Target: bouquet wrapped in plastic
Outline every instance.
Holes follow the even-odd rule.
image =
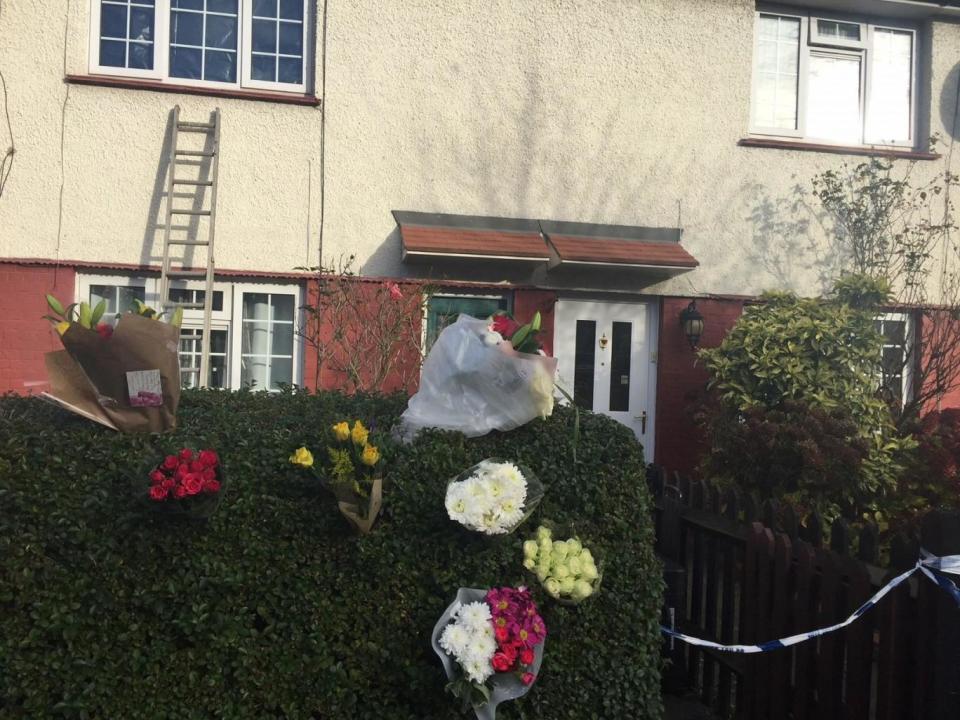
[[[85,302],[65,308],[52,296],[47,296],[48,303],[55,316],[48,316],[60,336],[65,350],[45,354],[44,358],[52,390],[43,396],[77,414],[123,432],[163,432],[174,428],[180,395],[180,371],[178,351],[180,330],[179,313],[168,323],[160,320],[160,315],[140,303],[137,312],[121,314],[115,325],[101,321],[104,311],[104,302],[91,309]]]
[[[495,720],[498,705],[505,701],[514,700],[527,694],[536,680],[542,664],[547,629],[527,588],[502,587],[489,589],[460,588],[455,599],[438,620],[431,635],[432,647],[441,660],[448,680],[447,690],[460,699],[464,712],[472,707],[478,720]]]
[[[540,325],[538,313],[530,324],[521,326],[506,316],[497,316],[489,320],[460,315],[457,321],[443,330],[424,361],[419,390],[410,400],[400,420],[399,433],[405,440],[411,440],[423,427],[459,431],[470,437],[482,436],[493,430],[510,431],[538,417],[547,417],[553,412],[556,359],[539,353],[534,339]]]

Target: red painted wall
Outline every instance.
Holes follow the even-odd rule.
[[[63,348],[51,324],[41,318],[48,312],[44,294],[51,293],[68,304],[73,301],[75,286],[75,271],[71,268],[0,263],[0,393],[11,391],[22,394],[48,390],[43,354]]]
[[[917,321],[917,334],[920,339],[921,351],[924,355],[922,362],[928,368],[937,367],[930,364],[927,353],[931,352],[931,348],[942,349],[952,343],[960,333],[957,327],[959,321],[951,317],[949,311],[941,310],[930,310],[913,314]],[[933,400],[923,409],[923,413],[960,407],[960,378],[948,377],[941,379],[948,387],[942,396]],[[957,361],[957,354],[960,354],[960,347],[952,347],[952,356],[939,366],[947,370],[952,369]],[[925,380],[932,387],[938,382],[938,378],[934,377],[932,372],[928,372],[929,378],[916,378],[917,383]]]
[[[695,468],[706,449],[700,428],[694,423],[693,415],[703,395],[708,377],[701,363],[697,362],[695,351],[691,349],[679,321],[680,312],[690,303],[690,298],[665,297],[662,301],[658,358],[655,459],[657,463],[672,471],[688,472]],[[697,307],[704,318],[704,332],[699,347],[716,347],[741,315],[745,301],[737,299],[697,299]]]

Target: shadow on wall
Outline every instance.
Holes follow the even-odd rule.
[[[842,248],[834,232],[826,224],[824,213],[813,206],[810,201],[816,202],[808,188],[796,183],[786,195],[772,196],[763,184],[745,184],[742,191],[750,204],[747,220],[751,228],[747,260],[768,276],[770,289],[802,291],[809,292],[812,272],[821,292],[826,291],[842,265]]]
[[[947,133],[953,140],[960,139],[960,128],[957,123],[960,106],[960,63],[957,63],[948,74],[941,90],[939,101],[939,109],[941,122]]]
[[[172,143],[174,111],[169,112],[159,156],[142,242],[140,261],[142,265],[158,265],[162,263],[164,232],[166,217],[167,182],[169,167],[169,157]],[[173,199],[175,208],[197,210],[209,208],[209,187],[201,185],[182,185],[174,187]],[[207,240],[207,220],[202,221],[198,215],[173,216],[171,228],[171,238],[194,240]],[[182,157],[177,160],[176,178],[189,180],[206,181],[210,179],[212,157]],[[180,133],[180,149],[213,151],[213,135],[208,133]],[[184,267],[193,267],[197,251],[189,246],[175,245],[172,249],[171,256],[176,266],[181,262]],[[190,135],[202,139],[202,146],[198,141],[190,142]],[[205,262],[204,250],[200,250],[199,261]],[[207,122],[214,123],[214,116],[212,112]],[[191,187],[195,188],[194,192],[182,190]],[[184,223],[181,218],[189,218]]]
[[[676,225],[679,196],[666,197],[662,188],[682,188],[681,179],[697,177],[703,163],[694,148],[651,142],[632,148],[623,144],[623,133],[635,130],[638,119],[631,103],[638,99],[634,95],[619,96],[603,118],[597,116],[597,105],[584,98],[581,105],[558,101],[552,88],[545,87],[537,69],[539,50],[533,50],[522,59],[524,84],[522,93],[493,80],[488,86],[471,88],[471,111],[465,115],[455,107],[423,122],[410,107],[397,110],[406,114],[384,130],[402,129],[421,122],[414,140],[399,135],[389,140],[404,158],[395,165],[408,169],[416,178],[411,191],[406,177],[396,177],[383,196],[384,202],[399,202],[402,208],[378,207],[375,212],[385,214],[392,209],[514,217],[530,217],[587,222],[646,225]],[[400,238],[395,227],[368,257],[363,268],[364,274],[422,276],[419,268],[400,268]],[[606,139],[617,138],[615,145]]]

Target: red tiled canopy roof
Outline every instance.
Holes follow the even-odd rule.
[[[459,259],[468,258],[549,263],[549,269],[568,265],[608,265],[629,268],[653,268],[674,274],[696,268],[699,262],[679,244],[681,232],[678,228],[656,228],[511,218],[484,217],[400,211],[393,211],[400,233],[404,260],[411,262],[423,257]]]
[[[492,258],[535,260],[546,261],[549,255],[539,231],[514,231],[425,226],[402,224],[400,228],[402,241],[405,254],[460,256],[472,256]]]
[[[606,264],[659,267],[694,268],[698,266],[699,262],[678,243],[632,240],[617,238],[587,237],[549,234],[548,239],[557,252],[559,264],[568,262],[575,263]]]

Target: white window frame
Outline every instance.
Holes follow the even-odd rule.
[[[904,363],[901,381],[901,407],[912,400],[914,395],[915,359],[914,353],[916,348],[914,335],[915,325],[913,315],[907,312],[887,312],[874,315],[874,321],[883,321],[904,322]],[[884,342],[882,347],[894,346],[887,342],[884,335]],[[880,380],[883,380],[882,367]],[[881,364],[882,362],[882,348],[881,350]]]
[[[832,47],[841,47],[859,49],[867,49],[867,24],[856,20],[845,19],[821,16],[810,16],[809,21],[809,44],[814,45]],[[835,38],[819,35],[819,23],[820,21],[835,22],[844,24],[857,25],[860,30],[860,40],[855,40],[843,38]]]
[[[89,65],[91,73],[109,75],[131,77],[144,79],[161,80],[165,74],[165,70],[158,67],[162,55],[165,60],[168,54],[160,52],[161,42],[164,48],[169,46],[167,36],[169,16],[169,6],[165,18],[165,22],[161,23],[160,12],[157,6],[167,0],[157,0],[155,7],[154,34],[154,69],[136,69],[100,65],[100,38],[101,8],[104,0],[91,0],[90,24],[89,33]]]
[[[232,368],[234,364],[234,360],[232,356],[232,325],[228,322],[221,321],[217,322],[211,322],[211,331],[227,331],[227,341],[225,354],[226,364],[223,390],[230,390],[235,389],[232,380]],[[182,331],[186,330],[203,331],[203,322],[187,321],[185,318],[181,328],[181,341],[182,339]],[[178,358],[181,353],[178,345]]]
[[[293,349],[291,383],[302,387],[302,340],[297,331],[302,325],[303,287],[300,283],[282,284],[252,283],[233,283],[233,296],[232,337],[228,338],[231,350],[229,363],[230,377],[230,387],[237,390],[242,389],[242,366],[243,362],[242,351],[243,299],[244,292],[255,293],[294,295],[293,340]],[[269,388],[254,387],[254,391],[280,392]]]
[[[859,18],[824,14],[812,15],[799,12],[797,8],[773,5],[760,5],[755,12],[753,47],[749,134],[807,141],[814,144],[847,147],[915,149],[917,145],[917,116],[919,69],[918,29],[915,25],[892,22],[868,22]],[[911,74],[909,139],[883,143],[866,142],[866,110],[871,91],[872,75],[870,67],[875,29],[909,33],[911,37]],[[824,54],[840,56],[859,56],[861,60],[861,89],[859,101],[860,111],[859,124],[861,141],[854,143],[811,137],[806,134],[807,92],[809,69],[809,58],[812,54]],[[764,15],[800,19],[797,101],[797,119],[795,129],[771,128],[755,124],[758,77],[758,64],[760,36],[760,17]],[[821,37],[815,32],[816,21],[823,19],[861,25],[861,42]]]
[[[192,87],[219,89],[253,89],[294,94],[305,94],[312,78],[313,48],[311,31],[314,17],[313,0],[304,0],[303,39],[303,71],[301,84],[257,81],[250,77],[251,60],[250,55],[252,23],[253,0],[238,0],[237,57],[237,78],[235,82],[225,82],[169,76],[171,0],[155,0],[154,43],[154,68],[150,70],[122,68],[101,65],[99,56],[101,7],[103,0],[91,0],[90,23],[88,36],[89,50],[89,66],[91,74],[154,80],[162,83]]]
[[[95,285],[110,285],[118,287],[140,287],[144,288],[145,303],[153,307],[157,306],[156,279],[142,276],[114,275],[104,274],[85,274],[78,273],[76,277],[75,302],[89,302],[91,287]]]

